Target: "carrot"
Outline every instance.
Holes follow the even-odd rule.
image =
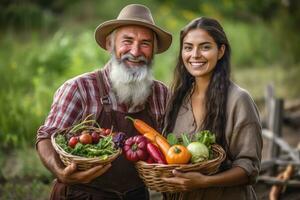
[[[143,135],[147,134],[151,135],[155,135],[159,134],[156,130],[143,121],[138,119],[134,119],[128,116],[126,116],[125,119],[129,119],[129,120],[133,121],[134,126],[138,131],[140,133]]]
[[[159,133],[153,128],[143,121],[138,119],[134,119],[128,116],[124,117],[129,120],[133,121],[134,126],[137,130],[140,133],[150,140],[152,143],[157,144],[159,148],[166,157],[168,151],[170,147],[170,145],[166,139]]]

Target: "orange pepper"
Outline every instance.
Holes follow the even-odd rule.
[[[170,145],[164,137],[160,135],[157,135],[155,138],[156,143],[164,155],[166,157],[169,150],[171,146]]]
[[[147,133],[143,135],[145,137],[151,141],[152,143],[156,143],[155,139],[156,135],[154,135],[151,133]]]

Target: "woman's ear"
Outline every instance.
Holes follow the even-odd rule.
[[[224,46],[226,45],[222,44],[218,51],[218,60],[222,58],[225,52],[226,47]]]

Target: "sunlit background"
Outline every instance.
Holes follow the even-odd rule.
[[[224,28],[232,47],[232,77],[234,81],[249,91],[258,103],[263,99],[266,85],[271,84],[275,87],[276,96],[289,100],[300,98],[300,8],[300,0],[253,0],[249,1],[221,0],[151,0],[135,1],[113,0],[109,1],[81,0],[1,0],[0,5],[0,140],[0,199],[48,199],[50,184],[53,177],[41,164],[34,149],[36,130],[43,121],[48,113],[54,92],[64,81],[79,74],[102,67],[109,60],[109,55],[96,44],[94,37],[94,31],[97,25],[106,20],[116,18],[121,8],[130,3],[140,3],[149,7],[157,24],[173,34],[173,44],[169,50],[155,58],[154,73],[156,78],[168,84],[170,83],[178,52],[180,29],[191,20],[200,16],[208,16],[218,19]]]

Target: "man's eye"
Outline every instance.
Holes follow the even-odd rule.
[[[147,47],[151,46],[151,43],[147,42],[144,42],[140,45]]]
[[[129,40],[123,40],[123,43],[126,44],[130,44],[133,43]]]

